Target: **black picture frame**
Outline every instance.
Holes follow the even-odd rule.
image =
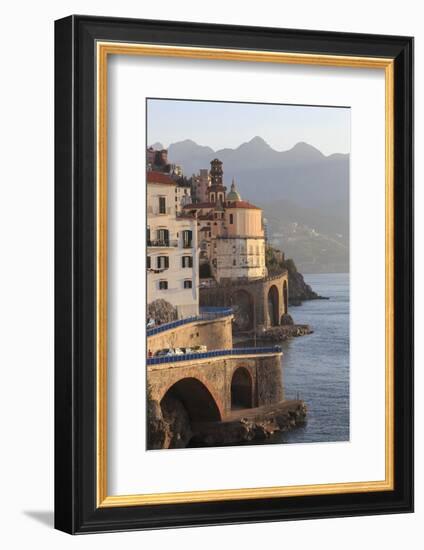
[[[55,527],[71,534],[172,527],[225,524],[408,512],[413,511],[413,39],[409,37],[356,34],[300,30],[82,16],[73,15],[55,22]],[[356,493],[139,506],[97,507],[96,451],[96,160],[95,45],[98,40],[307,53],[340,56],[385,57],[393,59],[395,64],[394,99],[394,272],[395,286],[394,301],[395,323],[394,352],[394,490]]]

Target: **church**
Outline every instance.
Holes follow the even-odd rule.
[[[192,213],[197,219],[198,246],[200,247],[200,268],[202,272],[207,272],[218,282],[223,282],[231,280],[261,279],[267,276],[267,269],[265,263],[265,235],[261,209],[247,201],[243,200],[233,179],[229,194],[223,180],[223,171],[222,162],[218,159],[213,159],[211,165],[206,193],[207,201],[188,204],[184,205],[183,211]]]

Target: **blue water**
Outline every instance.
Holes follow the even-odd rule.
[[[314,442],[345,441],[349,438],[349,274],[317,274],[304,276],[306,282],[320,295],[329,297],[329,300],[317,300],[304,302],[300,307],[290,307],[290,312],[296,324],[310,324],[315,333],[309,335],[290,339],[282,344],[284,354],[282,359],[286,399],[304,399],[308,408],[308,418],[306,426],[287,433],[276,435],[272,443],[284,442],[289,443]]]

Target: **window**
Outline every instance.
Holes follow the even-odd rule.
[[[150,227],[147,227],[147,245],[150,245],[151,241],[150,231]]]
[[[165,229],[158,229],[157,232],[157,236],[158,244],[161,246],[169,246],[169,230]]]
[[[159,289],[162,290],[167,290],[168,288],[168,282],[166,280],[163,280],[159,281]]]
[[[157,269],[168,269],[169,267],[169,257],[167,256],[158,256],[157,259]]]
[[[191,256],[183,256],[182,259],[182,267],[185,268],[191,268],[193,265],[193,260]]]
[[[159,213],[161,214],[165,214],[166,212],[166,198],[164,197],[159,197]]]
[[[147,255],[146,262],[147,269],[150,269],[151,267],[151,258],[152,257],[148,256]]]
[[[184,230],[182,235],[183,239],[183,248],[191,248],[192,246],[192,231],[190,230]]]
[[[236,266],[236,261],[237,260],[233,259],[233,266]]]
[[[230,214],[229,217],[229,223],[232,224],[233,224],[233,214]]]
[[[184,280],[184,289],[191,289],[192,287],[192,281],[190,280]]]

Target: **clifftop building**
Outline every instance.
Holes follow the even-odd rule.
[[[148,303],[158,299],[163,299],[175,306],[179,318],[198,314],[198,261],[198,255],[196,221],[194,217],[188,213],[179,213],[177,186],[176,182],[165,173],[154,171],[147,171],[147,281]]]

